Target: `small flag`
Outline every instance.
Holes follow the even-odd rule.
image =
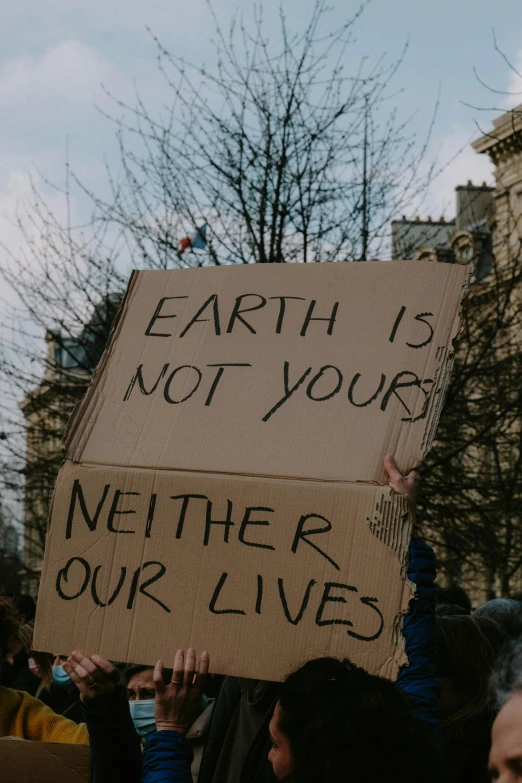
[[[207,226],[206,222],[201,226],[200,226],[192,236],[187,236],[179,240],[179,253],[180,255],[186,250],[190,248],[195,249],[205,249],[207,244],[206,238]]]

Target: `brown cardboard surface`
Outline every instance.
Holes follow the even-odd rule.
[[[40,742],[32,742],[9,739],[0,739],[0,778],[3,783],[92,783],[90,750],[88,746],[82,745]]]
[[[39,596],[38,647],[66,653],[76,648],[112,659],[154,664],[159,657],[170,662],[176,648],[192,646],[210,651],[213,671],[278,680],[308,658],[329,654],[348,657],[383,675],[393,676],[403,653],[396,649],[398,612],[405,607],[410,594],[400,577],[410,532],[406,501],[386,487],[225,476],[172,471],[135,470],[67,464],[62,469],[53,503],[52,520],[44,567],[46,586]],[[80,498],[90,514],[100,507],[95,532],[86,524]],[[116,492],[120,514],[109,522]],[[186,495],[202,495],[209,499],[191,498],[182,512]],[[41,618],[61,617],[58,626]],[[152,523],[149,513],[153,494],[155,498]],[[108,527],[118,528],[119,534],[109,532]],[[229,515],[230,527],[223,524]]]
[[[448,368],[448,348],[459,327],[458,308],[469,273],[467,267],[427,262],[408,262],[253,266],[135,273],[113,338],[96,379],[73,418],[67,440],[67,456],[75,461],[149,468],[197,470],[346,481],[385,481],[381,459],[391,450],[404,471],[422,459],[430,438],[433,415],[424,416],[429,394],[430,415],[437,407]],[[239,296],[245,296],[239,307],[259,307],[243,314],[251,329],[237,319],[229,323]],[[298,386],[286,402],[266,418],[285,394],[285,361],[288,368],[287,388]],[[324,320],[310,321],[302,335],[311,306],[313,318],[329,318],[336,307],[334,324]],[[207,320],[188,325],[211,296],[216,296],[198,317]],[[212,394],[212,388],[223,363],[249,365],[224,368]],[[138,380],[132,383],[139,367],[146,395]],[[302,298],[286,299],[283,316],[279,296]],[[394,378],[398,384],[417,384],[393,389]]]
[[[213,672],[277,680],[307,659],[327,654],[347,657],[373,671],[393,678],[404,659],[399,623],[411,592],[403,577],[411,525],[405,501],[384,485],[383,455],[394,453],[403,472],[420,461],[432,440],[451,367],[452,342],[459,328],[459,308],[470,270],[459,266],[421,262],[256,266],[134,273],[111,339],[88,392],[72,418],[66,439],[66,461],[60,472],[54,497],[35,627],[35,648],[67,653],[76,648],[117,660],[144,663],[169,660],[178,646],[210,650]]]

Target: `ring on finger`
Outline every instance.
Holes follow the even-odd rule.
[[[87,683],[87,687],[91,689],[95,689],[97,687],[97,683],[95,681],[91,684],[92,683]]]

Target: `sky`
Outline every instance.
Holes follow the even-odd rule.
[[[213,18],[205,0],[4,0],[2,11],[2,42],[0,53],[0,243],[17,253],[23,243],[14,218],[30,197],[32,181],[43,193],[48,206],[60,219],[66,216],[66,204],[59,189],[65,182],[65,157],[87,188],[102,195],[107,189],[106,163],[118,169],[114,126],[103,114],[119,114],[111,95],[133,105],[137,92],[152,113],[168,102],[168,91],[157,69],[155,34],[165,48],[196,63],[212,64]],[[395,78],[395,102],[402,116],[413,115],[412,125],[421,139],[428,130],[437,98],[440,102],[428,155],[450,163],[432,184],[420,216],[453,218],[455,186],[471,181],[492,183],[492,168],[487,158],[477,155],[468,144],[502,112],[522,102],[522,78],[510,69],[506,58],[522,71],[522,5],[519,0],[435,0],[371,0],[355,29],[356,40],[347,53],[347,69],[355,68],[363,56],[376,60],[383,54],[392,63],[409,43],[402,66]],[[282,1],[290,25],[300,30],[308,16],[314,0],[263,0],[267,31],[278,30],[278,4]],[[248,20],[254,6],[250,0],[213,0],[213,8],[224,28],[238,8]],[[331,0],[330,25],[335,28],[360,5],[353,0]],[[73,221],[80,222],[88,218],[86,202],[75,194],[71,206]],[[0,330],[4,320],[4,304],[13,298],[0,281]],[[480,81],[499,91],[509,91],[511,95],[491,93]]]
[[[59,216],[65,208],[61,193],[41,184],[41,178],[63,186],[66,151],[73,168],[89,189],[102,193],[107,181],[105,163],[117,165],[114,127],[102,112],[118,113],[108,93],[132,104],[137,91],[153,112],[169,97],[157,69],[155,44],[147,28],[171,51],[198,63],[211,61],[212,16],[205,0],[44,0],[22,0],[5,4],[2,13],[3,34],[0,61],[0,240],[13,248],[20,239],[12,217],[29,194],[31,179],[43,188],[50,206]],[[361,56],[376,58],[385,53],[390,62],[398,57],[406,43],[410,43],[394,85],[402,90],[394,100],[403,114],[414,114],[413,125],[421,136],[427,131],[438,94],[440,103],[429,153],[451,162],[433,184],[424,209],[452,218],[453,188],[469,179],[477,183],[492,181],[492,169],[487,159],[471,150],[468,143],[479,134],[477,122],[485,129],[500,112],[522,102],[522,79],[512,72],[503,56],[495,51],[495,40],[503,55],[522,69],[522,7],[519,0],[498,0],[493,4],[468,0],[372,0],[354,30],[357,39],[347,56],[355,64]],[[223,26],[238,7],[248,17],[254,5],[247,1],[218,0],[213,6]],[[312,0],[283,0],[289,22],[299,28],[312,6]],[[353,0],[332,0],[331,21],[333,27],[359,7]],[[264,0],[267,29],[276,28],[278,0]],[[493,94],[478,79],[498,90],[516,93],[510,96]],[[81,220],[84,206],[79,202],[72,205]]]

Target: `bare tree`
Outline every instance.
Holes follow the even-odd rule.
[[[367,2],[363,2],[356,14],[337,30],[329,30],[326,0],[318,0],[303,34],[293,34],[281,6],[278,43],[269,42],[259,5],[251,28],[237,17],[225,34],[216,19],[214,68],[189,64],[168,53],[157,40],[159,69],[170,88],[171,99],[164,116],[154,116],[138,97],[136,106],[115,105],[124,112],[116,127],[120,148],[120,171],[107,171],[110,197],[89,193],[66,165],[65,204],[69,205],[70,187],[78,187],[92,199],[92,218],[83,226],[74,225],[67,207],[65,221],[59,221],[36,191],[18,221],[25,246],[0,258],[0,270],[17,298],[6,326],[0,361],[0,389],[4,405],[0,422],[4,459],[0,479],[5,493],[18,497],[25,528],[25,565],[36,583],[45,539],[48,507],[61,455],[59,446],[68,416],[82,393],[101,353],[131,265],[143,268],[169,268],[205,264],[355,261],[387,254],[389,219],[422,197],[433,171],[424,161],[431,125],[421,145],[393,107],[393,81],[402,58],[391,64],[363,59],[352,73],[343,66],[353,40],[353,29]],[[186,235],[200,235],[203,222],[209,226],[205,250],[181,249],[178,241]]]
[[[431,125],[421,146],[393,107],[393,81],[403,57],[388,66],[382,58],[372,64],[364,57],[355,73],[347,73],[344,63],[353,40],[353,28],[368,2],[364,1],[356,15],[335,31],[325,29],[328,11],[325,0],[318,0],[303,34],[292,33],[281,5],[278,49],[269,43],[260,6],[255,13],[252,32],[240,19],[234,19],[226,35],[216,19],[215,68],[208,68],[186,62],[165,50],[157,39],[159,67],[171,90],[172,102],[167,116],[156,119],[140,101],[136,107],[118,103],[128,119],[118,121],[122,176],[112,178],[112,200],[108,203],[95,199],[98,220],[115,223],[124,231],[133,259],[139,264],[162,268],[179,264],[178,240],[188,232],[195,232],[204,221],[211,229],[205,261],[196,254],[183,255],[183,263],[261,263],[342,261],[381,257],[388,252],[390,218],[415,203],[425,191],[433,172],[425,156]]]
[[[507,594],[519,586],[522,575],[522,315],[522,259],[519,248],[511,246],[507,237],[499,235],[497,226],[496,255],[491,257],[491,268],[481,279],[473,284],[462,317],[462,329],[456,352],[454,370],[437,433],[437,440],[424,465],[423,514],[426,535],[437,548],[440,564],[450,582],[464,582],[487,593],[490,597]]]
[[[3,278],[9,284],[10,296],[3,304],[6,315],[0,349],[0,393],[2,401],[0,416],[0,497],[7,501],[14,519],[24,528],[24,564],[27,574],[26,587],[33,588],[37,586],[47,527],[48,511],[57,472],[62,459],[61,440],[69,415],[83,393],[105,345],[111,324],[125,287],[125,276],[116,270],[118,242],[107,243],[107,230],[99,226],[74,227],[68,219],[63,225],[53,214],[37,191],[33,189],[32,199],[18,219],[20,231],[26,240],[15,253],[6,247],[0,267]],[[70,199],[68,175],[63,196],[67,205]]]

